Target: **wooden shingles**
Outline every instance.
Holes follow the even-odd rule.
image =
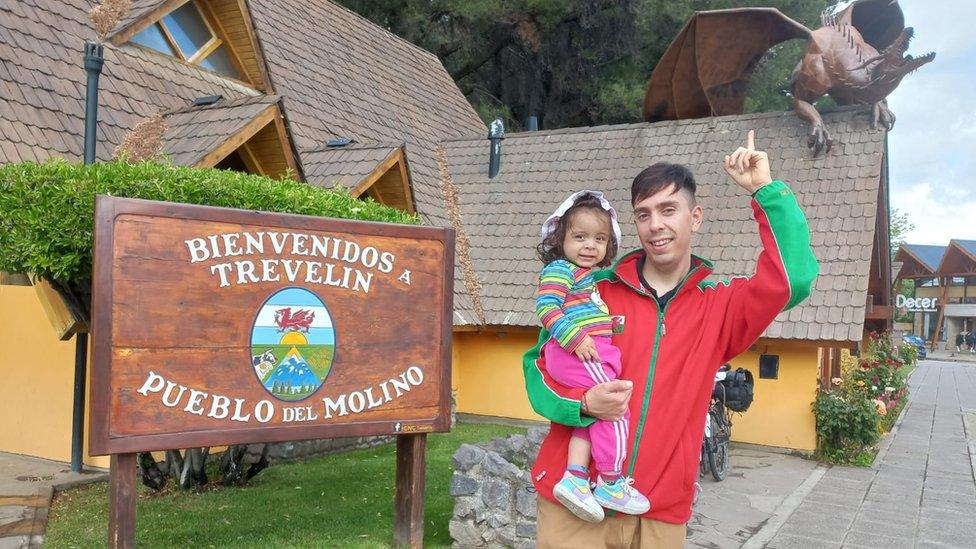
[[[25,0],[7,4],[11,8],[0,10],[0,28],[8,39],[0,40],[0,151],[0,162],[41,161],[53,156],[80,159],[83,152],[84,102],[86,76],[82,64],[82,44],[96,38],[86,13],[91,4],[86,0]],[[255,95],[257,91],[208,71],[190,67],[164,55],[131,45],[115,46],[106,42],[104,50],[105,63],[99,84],[99,101],[96,158],[101,161],[112,159],[115,148],[129,130],[142,119],[162,111],[184,107],[195,97],[217,94],[229,99]]]
[[[810,298],[796,308],[780,314],[763,336],[842,342],[860,340],[874,237],[885,133],[872,131],[866,113],[842,109],[824,116],[837,142],[829,155],[813,159],[805,145],[806,127],[791,113],[769,113],[653,123],[566,129],[507,135],[502,143],[501,172],[492,180],[487,177],[489,142],[485,137],[444,142],[451,176],[458,187],[464,228],[471,240],[471,261],[481,281],[480,296],[488,325],[537,326],[533,300],[541,264],[535,255],[541,223],[568,194],[583,189],[603,190],[620,215],[624,251],[639,247],[629,205],[631,180],[639,171],[658,160],[687,164],[696,176],[699,202],[705,210],[705,223],[693,241],[692,252],[715,261],[715,280],[751,275],[761,246],[747,195],[728,178],[721,166],[723,156],[741,144],[749,128],[757,131],[757,145],[768,152],[774,176],[789,182],[808,218],[813,247],[822,268]],[[458,292],[454,307],[460,307],[465,296]]]
[[[427,223],[443,226],[447,224],[434,149],[439,140],[486,133],[486,128],[436,56],[390,33],[347,9],[325,1],[281,0],[249,0],[249,5],[276,92],[284,97],[285,110],[310,180],[345,175],[323,172],[324,166],[313,167],[309,155],[323,148],[329,139],[337,137],[353,138],[360,143],[405,143],[412,187],[418,210]]]
[[[274,130],[273,119],[278,113],[277,106],[279,98],[275,96],[243,97],[235,100],[222,100],[211,106],[188,107],[164,114],[166,129],[163,138],[163,152],[168,155],[174,164],[207,167],[211,167],[269,126]],[[264,165],[264,158],[276,159],[272,151],[261,150],[256,155],[264,171],[270,171],[270,167]],[[283,170],[282,165],[276,165],[276,174]],[[266,138],[258,141],[264,148]],[[279,158],[282,145],[277,143]]]

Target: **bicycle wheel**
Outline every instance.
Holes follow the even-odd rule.
[[[717,481],[721,481],[725,479],[729,468],[729,442],[727,434],[727,430],[724,425],[724,418],[714,413],[710,413],[711,428],[713,435],[712,440],[706,445],[708,450],[707,455],[708,461],[708,465],[713,477]]]

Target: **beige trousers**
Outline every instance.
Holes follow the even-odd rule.
[[[598,549],[602,547],[610,549],[678,549],[683,547],[686,534],[686,524],[673,524],[619,513],[599,523],[589,523],[578,518],[560,504],[538,497],[537,532],[537,549]]]

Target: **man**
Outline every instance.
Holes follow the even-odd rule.
[[[647,168],[636,177],[632,186],[632,205],[641,248],[622,257],[611,269],[596,274],[598,292],[622,328],[612,339],[622,353],[623,369],[620,379],[585,390],[563,387],[549,377],[538,351],[550,335],[543,329],[537,346],[525,354],[523,365],[527,390],[534,410],[554,422],[531,472],[538,492],[538,548],[682,547],[691,514],[706,412],[717,368],[749,348],[780,311],[794,306],[808,296],[819,267],[809,245],[809,228],[791,190],[781,181],[772,181],[766,153],[755,150],[754,132],[750,131],[745,146],[725,157],[724,168],[732,179],[753,196],[752,204],[763,246],[754,275],[714,284],[705,280],[711,272],[711,263],[690,253],[691,235],[700,228],[704,213],[696,201],[694,177],[684,166],[660,163]],[[617,420],[629,407],[631,418],[625,473],[638,491],[649,496],[652,509],[642,516],[615,515],[595,524],[581,521],[554,500],[551,490],[566,470],[567,446],[573,428],[590,424],[594,418]]]

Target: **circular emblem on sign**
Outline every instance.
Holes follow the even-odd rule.
[[[324,302],[314,293],[303,288],[292,287],[280,290],[270,296],[258,310],[251,333],[251,364],[254,372],[263,387],[273,396],[284,401],[298,401],[308,397],[321,387],[331,368],[336,348],[332,317]]]

